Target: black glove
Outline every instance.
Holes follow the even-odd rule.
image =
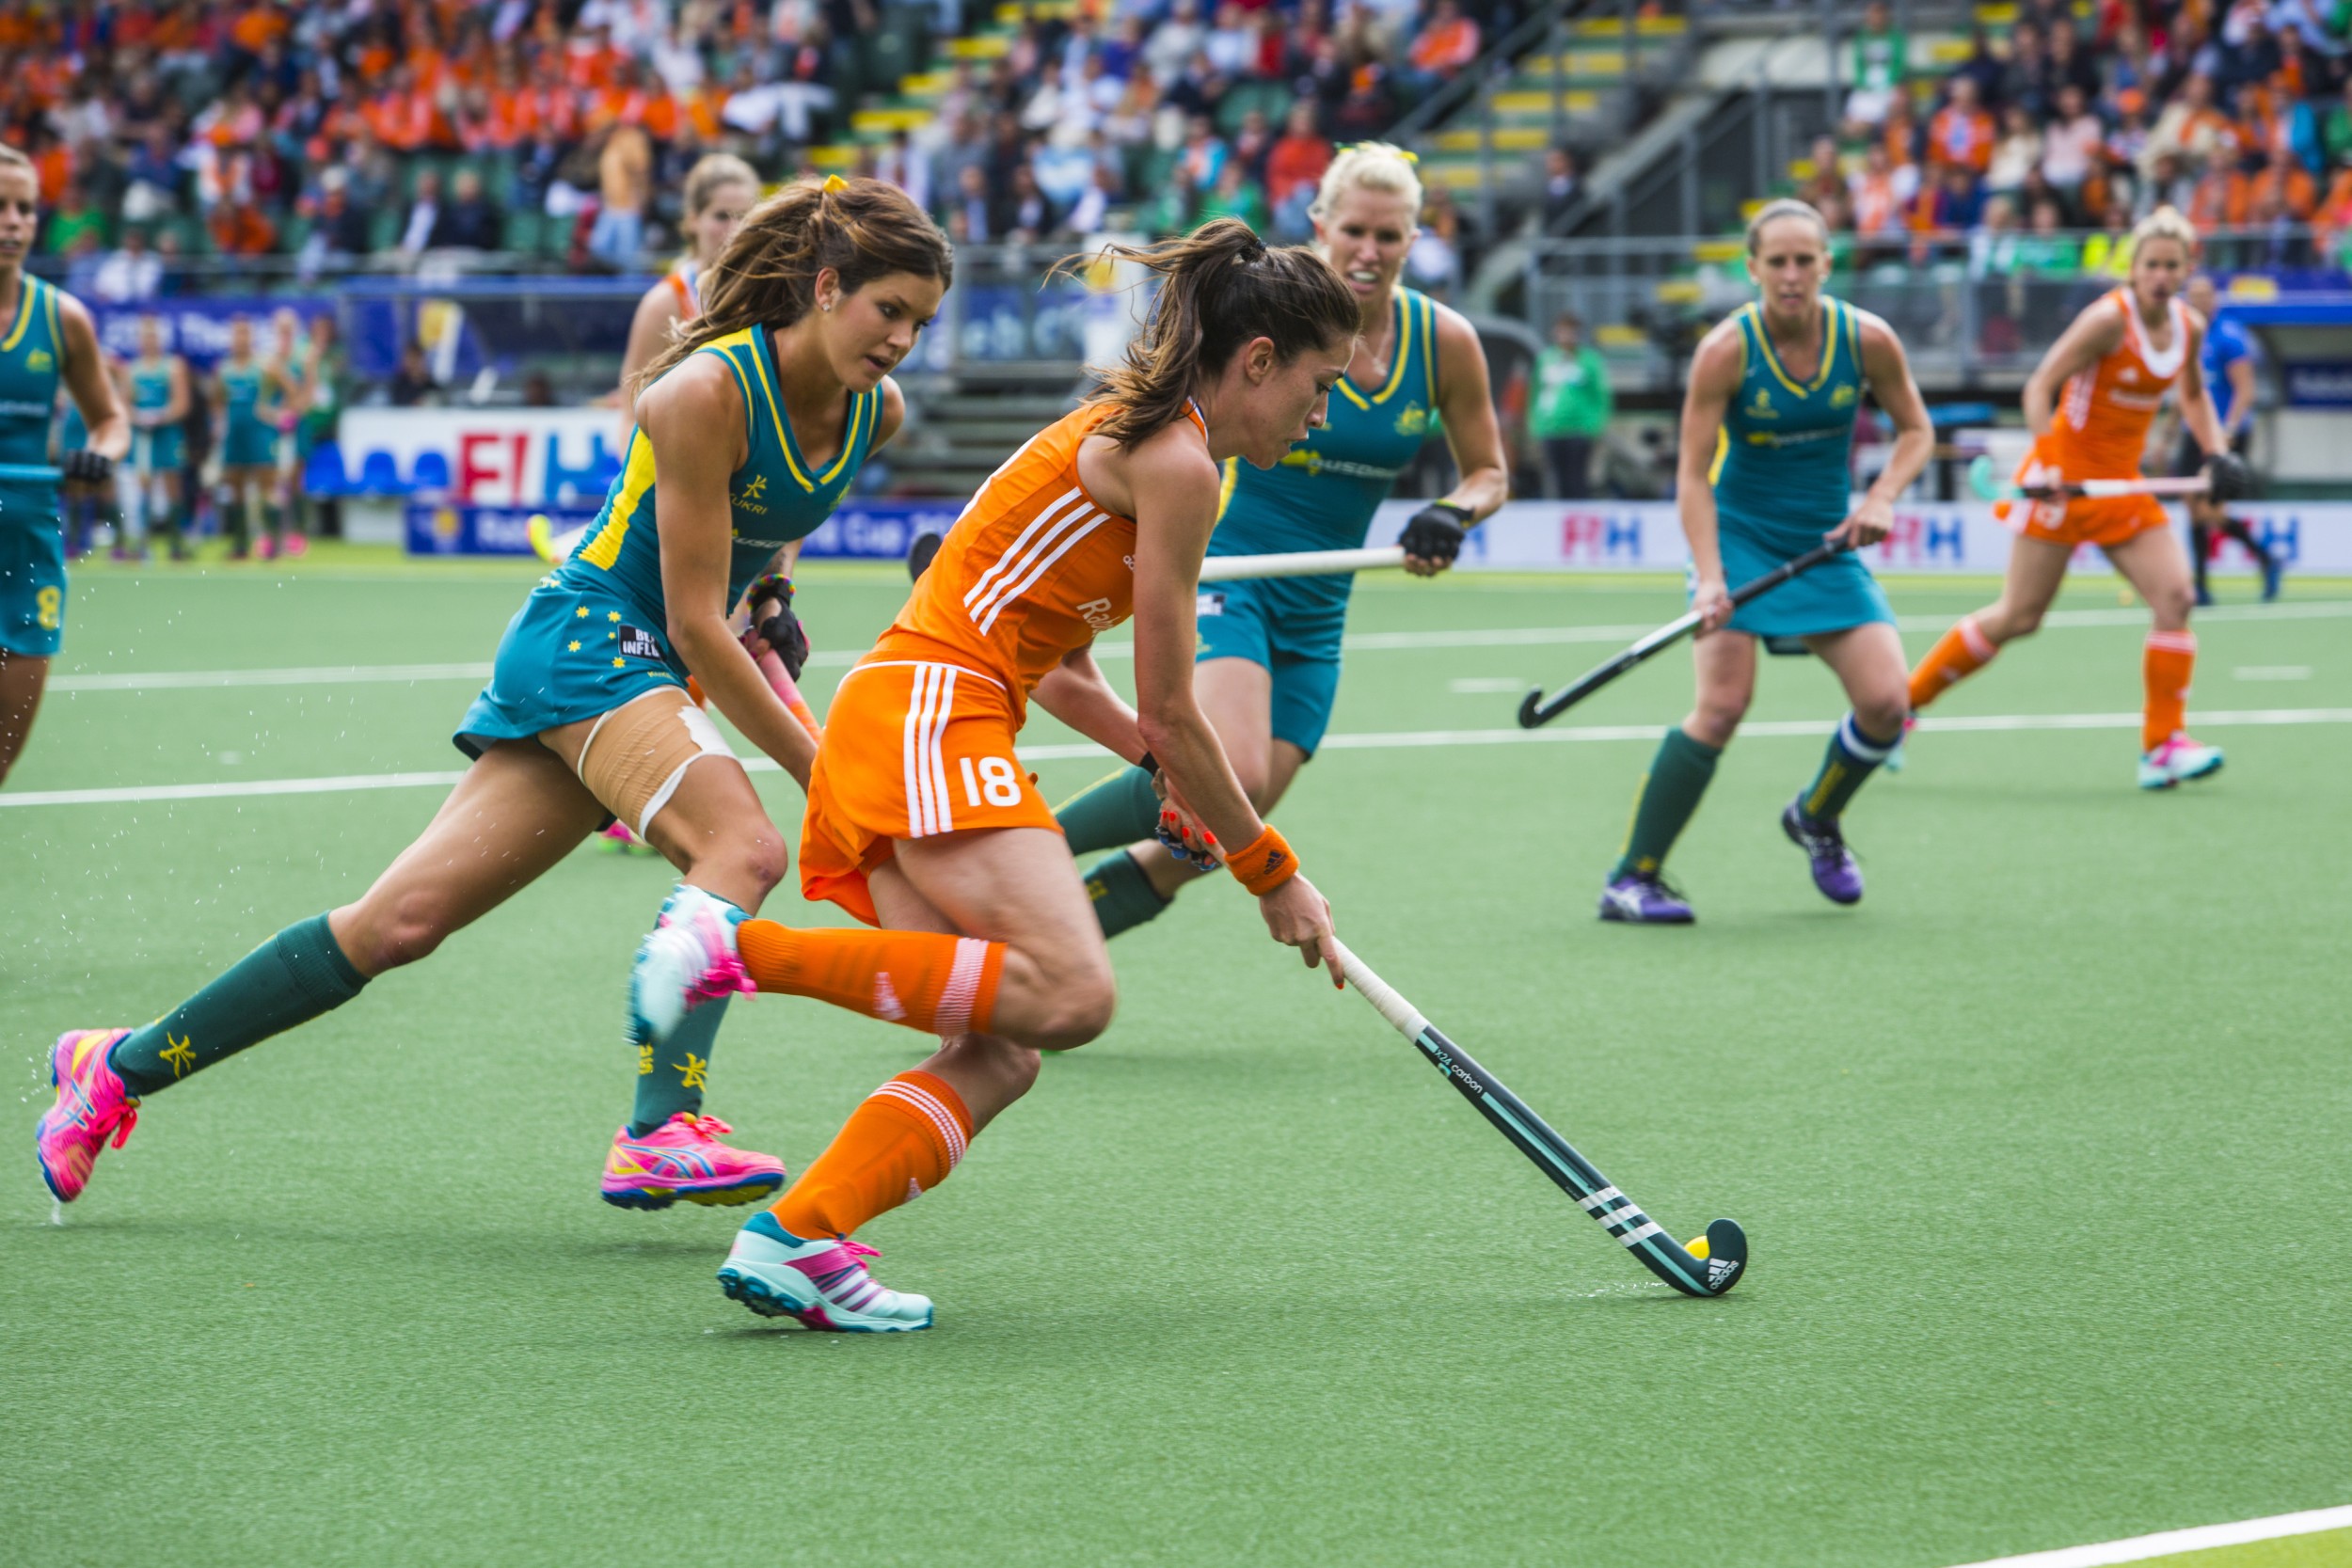
[[[103,453],[85,448],[65,454],[60,467],[63,480],[91,483],[104,483],[111,481],[114,471],[114,460]]]
[[[2210,499],[2217,503],[2252,498],[2257,492],[2256,479],[2249,466],[2236,452],[2225,451],[2210,454],[2207,459]]]
[[[1470,515],[1469,510],[1442,500],[1425,507],[1411,517],[1398,539],[1407,557],[1451,563],[1458,557]]]
[[[756,580],[746,594],[756,633],[774,651],[794,681],[799,679],[811,651],[805,633],[792,609],[793,586],[788,578],[771,573]],[[772,604],[774,611],[763,617],[761,611]]]

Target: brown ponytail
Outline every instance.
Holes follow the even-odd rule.
[[[637,374],[635,385],[642,389],[707,343],[749,326],[791,325],[812,309],[817,276],[827,267],[836,271],[845,294],[896,271],[952,283],[953,258],[946,237],[900,189],[880,181],[862,179],[797,182],[754,207],[700,283],[704,313],[673,326],[673,341]]]
[[[1259,337],[1268,338],[1286,363],[1308,350],[1351,340],[1360,328],[1358,304],[1337,273],[1309,247],[1267,247],[1248,225],[1235,217],[1206,222],[1188,235],[1147,246],[1105,245],[1100,255],[1140,263],[1164,279],[1149,319],[1119,365],[1098,370],[1101,385],[1087,401],[1117,403],[1121,407],[1096,429],[1123,447],[1131,447],[1180,419],[1200,383],[1221,372],[1236,351]],[[1089,265],[1096,257],[1071,257],[1057,270]]]

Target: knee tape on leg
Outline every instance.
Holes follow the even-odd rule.
[[[702,756],[730,757],[734,754],[707,714],[679,689],[664,686],[600,717],[582,748],[577,773],[597,800],[644,837],[654,817],[675,792],[689,766]]]

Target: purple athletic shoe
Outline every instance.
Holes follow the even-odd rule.
[[[1837,820],[1812,820],[1804,816],[1797,801],[1792,800],[1784,812],[1780,822],[1788,838],[1807,852],[1814,882],[1823,895],[1840,905],[1855,905],[1863,895],[1864,884],[1858,863],[1845,845]]]
[[[1695,917],[1688,902],[1655,874],[1629,873],[1613,879],[1605,887],[1599,900],[1598,912],[1602,921],[1636,924],[1692,924]]]

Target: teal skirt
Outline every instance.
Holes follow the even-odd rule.
[[[472,703],[452,740],[469,757],[478,757],[494,741],[532,737],[546,730],[609,713],[660,685],[684,688],[687,671],[667,648],[665,629],[625,598],[548,579],[540,582],[510,623],[498,647],[490,682]]]
[[[1837,556],[1771,591],[1740,609],[1729,623],[1731,629],[1762,637],[1799,637],[1840,631],[1879,621],[1892,625],[1895,618],[1881,587],[1858,555],[1851,552]],[[1821,534],[1837,526],[1843,515],[1824,521],[1820,531],[1805,534],[1778,526],[1768,531],[1748,524],[1735,514],[1719,509],[1719,543],[1727,585],[1734,589],[1759,577],[1820,543]]]

